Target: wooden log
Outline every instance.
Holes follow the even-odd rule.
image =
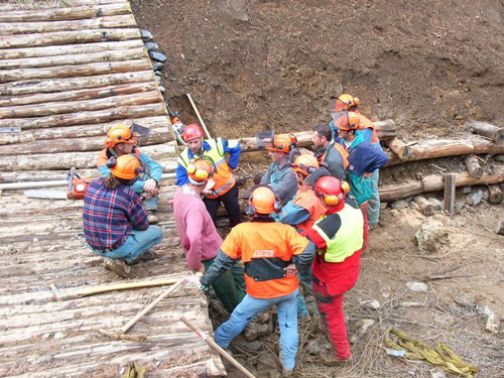
[[[455,205],[456,183],[456,174],[452,173],[444,174],[444,209],[448,214],[451,218],[455,213]]]
[[[495,231],[498,235],[504,235],[504,219],[502,219],[496,226]]]
[[[466,167],[468,171],[474,178],[478,179],[484,174],[483,169],[480,164],[480,160],[477,156],[473,155],[468,155],[464,160]]]
[[[411,181],[398,185],[386,185],[380,187],[380,199],[385,202],[389,202],[395,200],[412,196],[419,195],[423,193],[443,190],[444,186],[443,175],[430,175],[425,177],[420,181]],[[492,175],[483,175],[480,179],[476,179],[467,172],[456,173],[456,187],[464,186],[479,185],[489,185],[504,182],[504,169],[498,169]]]
[[[99,123],[123,119],[144,117],[151,116],[162,116],[167,114],[166,108],[163,102],[162,103],[149,104],[138,106],[123,106],[113,109],[109,109],[94,111],[82,111],[78,113],[74,113],[51,116],[39,117],[23,119],[6,119],[0,120],[0,127],[20,127],[24,130],[29,129],[51,127],[70,126],[82,124]]]
[[[120,61],[140,59],[145,57],[145,50],[142,48],[137,48],[135,49],[117,50],[106,52],[88,53],[73,55],[52,56],[48,57],[25,58],[0,61],[0,69],[26,68],[43,67],[50,67],[64,65],[73,65],[89,63]]]
[[[55,181],[66,180],[68,172],[68,170],[48,170],[24,171],[0,172],[0,183],[4,184],[5,183],[34,182],[45,181]],[[86,177],[97,177],[99,172],[95,169],[91,169],[79,170],[78,172],[81,176]]]
[[[89,19],[66,21],[31,22],[29,23],[0,23],[0,35],[37,33],[42,33],[60,31],[70,31],[113,28],[121,28],[136,27],[136,23],[133,14],[124,14],[126,15],[121,15],[106,17],[101,17]]]
[[[7,111],[6,109],[2,109],[1,107],[14,107],[18,106],[59,101],[74,101],[96,99],[114,96],[145,92],[157,90],[157,84],[152,81],[139,83],[131,83],[119,85],[102,87],[103,88],[93,88],[42,94],[24,96],[22,97],[8,97],[0,100],[0,111]]]
[[[81,138],[62,139],[55,143],[54,140],[38,140],[33,142],[7,145],[0,148],[0,156],[7,155],[47,154],[49,153],[66,152],[89,151],[101,151],[104,147],[104,137],[87,137]],[[160,129],[155,129],[146,137],[142,137],[139,142],[140,146],[145,146],[169,142],[171,140],[173,140],[173,135],[167,127]]]
[[[65,300],[98,294],[112,291],[123,290],[127,290],[150,287],[169,285],[177,282],[182,278],[181,275],[168,275],[168,276],[137,280],[132,280],[116,283],[110,283],[93,286],[89,286],[60,289],[53,291],[56,300]]]
[[[136,93],[124,95],[118,95],[97,99],[73,101],[64,102],[60,101],[30,105],[24,105],[4,108],[0,108],[0,119],[4,119],[9,118],[13,119],[17,118],[40,117],[61,114],[107,109],[123,106],[134,106],[150,104],[162,102],[162,98],[157,89],[143,93]]]
[[[72,167],[81,168],[96,168],[97,153],[92,151],[90,152],[85,152],[41,154],[23,155],[19,156],[15,155],[8,155],[0,159],[0,171],[33,170],[37,170],[68,169]],[[163,166],[165,172],[171,172],[175,170],[176,166],[176,153],[175,146],[173,142],[163,144],[144,147],[140,149]]]
[[[32,133],[26,133],[20,132],[22,133],[0,133],[0,146],[3,145],[17,143],[24,143],[32,141],[36,140],[35,139]]]
[[[180,279],[176,282],[170,288],[165,291],[160,295],[153,301],[146,306],[141,310],[129,321],[121,328],[121,331],[124,335],[130,329],[144,316],[150,311],[161,301],[168,296],[175,292],[185,281],[185,277]]]
[[[4,12],[0,13],[0,22],[52,21],[65,20],[74,20],[108,16],[127,14],[132,14],[129,3],[122,3],[118,4],[90,5],[66,8],[62,8],[35,10],[16,10],[8,12]]]
[[[44,1],[16,2],[0,3],[0,10],[5,11],[19,10],[36,9],[43,9],[62,8],[89,5],[117,4],[118,4],[127,2],[125,0],[66,0],[62,1]]]
[[[99,88],[114,85],[143,82],[155,81],[153,71],[150,69],[145,71],[111,74],[86,77],[81,77],[58,79],[50,79],[33,81],[22,81],[5,84],[0,84],[0,95],[11,96],[47,93],[67,91],[89,88]]]
[[[504,199],[504,194],[499,185],[490,185],[488,186],[489,196],[488,201],[493,204],[500,204]]]
[[[399,159],[403,159],[409,156],[409,151],[408,147],[404,142],[397,138],[395,138],[390,142],[389,142],[388,146],[392,151],[395,155],[396,154]]]
[[[71,55],[89,53],[104,52],[116,50],[122,50],[132,48],[143,48],[143,43],[141,39],[133,39],[133,40],[92,43],[70,45],[66,44],[64,49],[59,46],[50,46],[26,48],[8,49],[0,50],[0,59],[14,59],[34,57],[41,57],[67,55]]]
[[[421,212],[426,216],[432,216],[435,212],[435,206],[423,196],[417,196],[413,199],[418,206]]]
[[[0,82],[5,82],[21,80],[40,79],[60,78],[80,76],[89,76],[107,74],[140,71],[151,69],[151,65],[149,61],[145,59],[132,60],[117,62],[104,62],[84,64],[74,65],[67,65],[55,67],[45,67],[29,69],[24,69],[6,70],[0,71]]]
[[[504,142],[504,128],[500,128],[491,124],[484,122],[470,121],[466,123],[470,128],[473,133],[477,133],[490,139],[495,142]]]

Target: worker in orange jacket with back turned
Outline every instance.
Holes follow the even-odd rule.
[[[273,191],[268,186],[258,186],[250,195],[247,213],[252,217],[252,221],[240,224],[233,228],[222,245],[215,262],[209,268],[201,280],[203,290],[213,284],[222,273],[230,269],[240,258],[245,264],[245,280],[247,294],[233,312],[229,320],[224,323],[216,330],[215,339],[218,345],[226,349],[232,340],[239,335],[254,316],[274,305],[278,305],[278,320],[280,331],[280,356],[285,374],[289,373],[294,369],[298,344],[297,309],[298,280],[295,267],[302,271],[310,267],[314,254],[315,246],[299,234],[291,226],[275,222],[270,215],[279,211],[279,203]]]

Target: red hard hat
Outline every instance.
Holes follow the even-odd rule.
[[[188,124],[184,129],[183,134],[182,132],[182,137],[185,142],[187,142],[193,139],[199,138],[203,138],[204,136],[203,130],[201,128],[198,124],[194,123],[192,124]]]
[[[321,198],[328,207],[336,206],[344,200],[346,195],[349,191],[349,186],[347,182],[341,181],[337,178],[332,176],[323,176],[316,181],[314,188],[315,193]]]

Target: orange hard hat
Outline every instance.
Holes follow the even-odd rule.
[[[300,173],[305,176],[307,176],[320,166],[317,158],[313,155],[306,153],[307,154],[302,154],[297,157],[292,165],[293,170]]]
[[[207,180],[210,178],[214,171],[214,166],[209,160],[205,159],[198,159],[188,164],[187,169],[188,177],[190,182],[194,185],[200,186],[206,184]]]
[[[333,176],[323,176],[317,180],[314,186],[314,190],[317,195],[322,199],[326,206],[331,207],[336,206],[342,202],[345,198],[346,194],[349,192],[350,188],[347,182],[339,180],[339,179]]]
[[[329,109],[330,112],[334,111],[339,112],[337,111],[349,110],[350,108],[359,106],[360,102],[359,98],[358,98],[346,93],[344,93],[337,97],[338,98],[332,97],[331,100],[332,100],[330,104]]]
[[[188,124],[184,129],[183,134],[182,132],[182,137],[185,142],[187,142],[193,139],[199,138],[203,138],[205,136],[204,135],[203,131],[199,125],[195,123],[191,123],[193,124]]]
[[[109,129],[106,140],[105,139],[105,144],[107,148],[112,148],[116,145],[120,143],[137,144],[137,135],[133,132],[132,127],[125,124],[116,124]]]
[[[130,154],[126,154],[120,156],[116,158],[111,158],[106,166],[109,166],[112,175],[119,178],[127,180],[132,180],[136,178],[140,174],[141,170],[141,166],[139,160],[134,156]]]
[[[279,205],[275,195],[272,189],[266,186],[260,186],[253,190],[249,198],[249,205],[250,211],[248,211],[249,215],[254,215],[257,213],[267,215],[279,211]]]
[[[278,152],[289,153],[292,147],[296,145],[297,139],[294,134],[279,134],[274,136],[272,144],[266,147],[269,151]]]
[[[360,125],[360,118],[358,114],[354,112],[340,112],[338,113],[333,113],[332,116],[335,122],[336,127],[341,130],[347,131],[354,130],[358,130]]]

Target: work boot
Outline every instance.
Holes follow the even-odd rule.
[[[352,358],[351,356],[347,359],[338,359],[333,350],[322,350],[319,355],[320,360],[324,365],[329,366],[335,366],[346,367],[351,366],[352,362]]]
[[[119,276],[123,278],[129,278],[131,275],[131,267],[127,265],[125,261],[121,259],[111,259],[105,258],[104,261],[104,268],[115,273]]]
[[[148,210],[148,220],[149,224],[157,224],[159,221],[159,219],[154,210]]]

